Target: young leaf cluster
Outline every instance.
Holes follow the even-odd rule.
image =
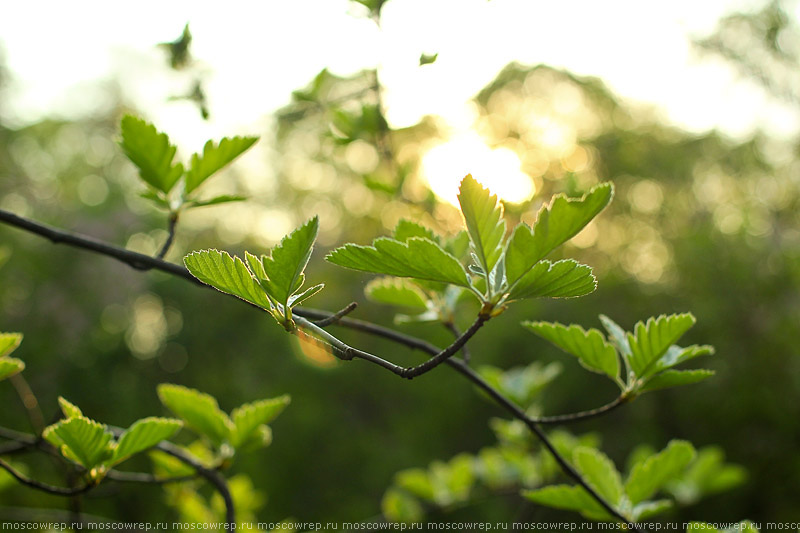
[[[484,304],[484,313],[490,314],[512,300],[540,297],[575,297],[591,293],[597,284],[590,267],[571,260],[549,261],[544,258],[583,228],[610,202],[614,188],[608,183],[596,186],[580,199],[570,199],[558,194],[548,206],[542,208],[532,229],[524,223],[518,224],[507,239],[502,204],[469,174],[461,182],[458,198],[466,229],[466,236],[444,241],[425,228],[409,223],[403,220],[391,238],[378,238],[369,246],[347,244],[331,252],[326,260],[343,267],[402,278],[410,278],[424,290],[426,282],[445,284],[471,292]],[[371,286],[368,292],[373,299],[413,309],[423,314],[439,308],[432,297],[425,298],[409,284],[382,281]],[[467,243],[471,262],[466,268],[455,248],[460,243]]]
[[[664,315],[636,323],[633,332],[626,332],[607,316],[601,315],[600,319],[608,334],[608,338],[597,329],[584,330],[580,325],[565,326],[559,323],[525,321],[523,325],[537,335],[549,341],[566,352],[576,357],[582,366],[590,371],[602,374],[616,382],[626,399],[630,399],[642,393],[665,388],[695,383],[711,376],[714,372],[710,370],[674,370],[673,367],[699,356],[713,354],[713,347],[706,345],[693,345],[683,348],[675,344],[684,333],[694,325],[695,317],[689,313]]]
[[[268,425],[283,411],[290,401],[289,395],[285,395],[244,404],[236,408],[229,414],[221,410],[216,399],[212,396],[187,387],[171,384],[162,384],[157,387],[158,395],[162,403],[185,423],[187,427],[208,441],[218,450],[228,453],[232,451],[245,451],[269,445],[271,441],[271,431]]]
[[[24,362],[19,359],[8,356],[21,344],[23,336],[21,333],[0,333],[0,380],[8,378],[24,370],[25,366]]]
[[[116,439],[107,426],[85,416],[79,408],[60,396],[59,403],[65,418],[45,428],[43,438],[59,450],[64,457],[78,464],[87,471],[88,480],[93,483],[98,483],[107,475],[108,470],[136,454],[140,453],[173,436],[184,425],[180,420],[167,418],[151,417],[137,420]]]
[[[155,126],[141,119],[128,115],[121,120],[121,138],[120,145],[126,155],[138,169],[140,178],[148,185],[148,190],[141,195],[174,214],[183,208],[192,208],[243,200],[241,196],[222,195],[207,199],[201,199],[197,194],[197,189],[212,176],[229,164],[253,145],[259,139],[255,137],[227,137],[216,143],[210,140],[205,145],[202,153],[194,153],[187,167],[175,160],[177,149],[170,141],[166,134],[157,130]]]
[[[650,517],[670,509],[674,503],[668,499],[652,499],[672,480],[678,477],[694,459],[696,453],[694,447],[686,441],[672,440],[664,450],[648,456],[639,458],[624,481],[622,476],[608,457],[597,449],[585,447],[576,448],[572,454],[573,464],[589,485],[629,521],[634,522]],[[608,521],[616,520],[581,486],[553,485],[534,490],[524,491],[523,495],[531,501],[552,507],[579,512],[589,520]]]
[[[221,291],[238,297],[269,312],[276,320],[289,331],[295,327],[290,310],[323,289],[325,284],[319,284],[303,289],[305,278],[304,271],[310,258],[319,228],[319,217],[314,217],[287,236],[266,255],[257,256],[245,251],[245,260],[216,250],[202,250],[191,253],[184,258],[184,263],[191,274],[201,281]]]

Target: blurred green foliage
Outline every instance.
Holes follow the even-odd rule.
[[[661,450],[672,437],[690,440],[700,449],[697,468],[724,468],[717,444],[731,462],[747,466],[747,484],[695,504],[691,476],[669,490],[686,505],[668,516],[676,521],[799,520],[795,491],[800,484],[800,457],[796,452],[800,423],[800,365],[796,342],[800,312],[800,183],[797,179],[800,151],[798,142],[760,134],[737,142],[720,133],[689,134],[619,100],[599,81],[548,67],[511,64],[476,96],[476,129],[491,147],[505,147],[517,154],[537,193],[527,202],[505,205],[507,217],[531,223],[541,203],[560,191],[575,197],[601,181],[613,180],[618,194],[610,209],[566,246],[566,253],[593,267],[599,290],[579,301],[527,301],[485,327],[470,345],[474,364],[506,368],[564,361],[558,350],[512,324],[541,319],[598,327],[597,314],[611,315],[627,330],[642,316],[691,310],[699,321],[686,340],[715,345],[718,356],[704,362],[717,376],[696,387],[647,395],[601,419],[581,423],[574,431],[602,433],[605,452],[620,466],[638,443]],[[56,415],[61,394],[99,419],[122,427],[147,414],[166,414],[155,395],[158,382],[179,383],[211,393],[225,411],[255,398],[292,394],[291,409],[271,426],[276,438],[270,447],[239,462],[235,471],[249,475],[236,488],[258,520],[358,520],[373,517],[383,508],[410,505],[396,492],[384,497],[397,472],[432,464],[428,471],[444,479],[461,453],[481,456],[487,465],[501,450],[485,421],[497,413],[492,405],[443,367],[411,384],[363,363],[337,364],[322,354],[302,349],[277,326],[244,305],[158,273],[143,274],[111,260],[59,246],[7,227],[0,227],[0,323],[4,331],[23,331],[27,339],[16,354],[27,363],[26,374],[48,418]],[[422,151],[445,138],[445,129],[435,116],[403,130],[390,129],[383,115],[379,81],[374,70],[343,78],[324,70],[278,114],[278,128],[267,158],[278,176],[263,188],[271,194],[188,221],[168,259],[197,248],[266,249],[263,227],[288,218],[285,228],[319,213],[321,248],[349,241],[366,244],[405,217],[449,235],[461,224],[456,210],[431,194],[420,171]],[[0,208],[151,254],[166,238],[163,216],[138,197],[135,172],[115,145],[119,120],[127,110],[120,105],[113,113],[72,122],[47,120],[15,130],[0,124]],[[192,516],[192,501],[169,511],[163,501],[207,496],[126,486],[124,498],[112,492],[85,500],[85,511],[120,519]],[[539,400],[546,415],[577,411],[606,403],[615,396],[615,386],[599,377],[565,368]],[[390,310],[362,298],[367,276],[326,265],[318,249],[308,267],[327,286],[314,305],[335,310],[354,300],[364,305],[355,315],[390,324]],[[492,491],[446,511],[434,509],[428,518],[504,520],[569,516],[533,505],[513,491]],[[0,510],[33,506],[63,508],[63,501],[11,485],[0,475]],[[407,366],[418,356],[380,341],[343,331],[345,340]],[[429,324],[406,324],[399,327],[445,346],[451,333]],[[45,480],[58,476],[51,466],[19,459],[20,467]],[[27,431],[23,408],[5,408],[3,425]],[[758,42],[795,27],[779,23],[773,32],[752,32],[758,25],[739,24]],[[15,390],[5,384],[0,390],[2,405],[18,406]],[[773,69],[770,80],[797,66],[793,55]],[[226,170],[242,190],[254,187],[240,171]],[[487,485],[503,486],[506,478],[498,472]],[[376,14],[384,2],[362,2]]]

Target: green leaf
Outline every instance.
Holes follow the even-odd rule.
[[[600,314],[599,318],[609,335],[609,340],[623,357],[623,361],[629,361],[631,356],[631,350],[626,333],[623,328],[622,328],[607,316]]]
[[[579,263],[571,259],[552,262],[545,260],[541,261],[518,281],[511,290],[509,294],[509,300],[540,297],[562,298],[582,296],[593,292],[596,288],[597,283],[590,267]]]
[[[709,446],[698,450],[696,458],[681,475],[666,486],[666,490],[682,505],[690,505],[697,502],[703,496],[728,490],[744,483],[747,477],[747,471],[739,465],[725,463],[725,457],[722,449],[715,446]]]
[[[588,519],[602,521],[610,521],[614,518],[590,496],[586,490],[579,486],[553,485],[530,491],[523,491],[522,495],[533,502],[555,508],[579,512]]]
[[[439,240],[432,230],[418,223],[405,219],[401,219],[397,224],[394,231],[394,239],[401,242],[407,242],[411,237],[416,237],[426,238],[434,242],[439,243]]]
[[[347,244],[330,252],[326,258],[330,262],[339,266],[367,272],[449,283],[470,288],[469,280],[463,267],[456,258],[446,252],[436,243],[428,239],[417,237],[411,237],[406,244],[390,238],[379,238],[374,241],[373,246],[366,246]]]
[[[290,402],[290,398],[287,394],[276,398],[263,400],[245,404],[233,410],[231,416],[235,429],[232,439],[232,445],[237,448],[248,441],[260,426],[267,424],[276,418],[285,408]]]
[[[668,370],[658,374],[646,381],[638,390],[641,393],[672,387],[697,383],[710,377],[716,373],[711,370],[699,369],[697,370],[690,370],[684,371]]]
[[[190,388],[172,384],[160,384],[157,389],[158,395],[162,403],[185,422],[188,427],[205,436],[215,445],[219,447],[230,438],[234,426],[227,414],[220,410],[216,399],[209,395]]]
[[[428,501],[433,501],[435,497],[435,490],[427,471],[420,468],[412,468],[398,472],[395,476],[395,484],[399,487],[418,497]]]
[[[58,398],[58,402],[63,414],[68,418],[79,417],[83,416],[81,409],[64,398],[60,396]]]
[[[233,295],[264,309],[269,310],[272,306],[264,291],[240,258],[231,256],[226,252],[211,249],[192,252],[184,258],[184,263],[192,275],[201,281],[223,292]]]
[[[186,194],[191,193],[207,179],[230,163],[255,143],[259,137],[238,137],[224,138],[217,144],[210,140],[205,144],[202,155],[193,153],[190,169],[186,172]]]
[[[217,205],[225,203],[236,202],[247,200],[247,197],[235,195],[219,195],[208,200],[200,201],[193,200],[186,203],[186,205],[191,208],[203,207],[208,206]]]
[[[619,505],[623,492],[622,480],[612,461],[604,454],[597,449],[586,447],[578,447],[573,454],[573,461],[576,467],[583,475],[588,484],[613,506]]]
[[[553,381],[561,372],[561,364],[554,362],[544,365],[537,361],[525,367],[516,367],[506,370],[487,365],[479,367],[478,372],[490,385],[517,404],[524,408],[528,408],[545,387]]]
[[[421,53],[419,60],[419,65],[422,66],[432,64],[436,61],[438,57],[438,53],[429,54]]]
[[[669,347],[667,351],[651,368],[647,374],[652,375],[675,366],[682,363],[700,356],[709,355],[714,354],[714,347],[706,345],[701,346],[694,345],[684,348],[674,345]]]
[[[144,451],[173,436],[183,425],[180,420],[154,417],[148,417],[137,421],[128,428],[119,438],[108,465],[115,465],[140,452]]]
[[[317,284],[307,289],[300,293],[296,293],[289,298],[288,306],[293,307],[299,305],[308,299],[312,297],[321,291],[325,286],[325,284]]]
[[[369,282],[365,288],[365,294],[371,301],[401,307],[408,312],[416,314],[424,312],[428,310],[428,300],[423,291],[415,284],[406,280],[388,277],[374,279]]]
[[[23,338],[23,334],[19,333],[0,333],[0,357],[5,357],[12,353],[20,344]]]
[[[271,250],[270,256],[262,255],[261,260],[266,278],[261,280],[261,285],[271,297],[286,307],[290,296],[296,292],[302,284],[301,278],[311,255],[319,226],[319,220],[316,216],[282,239],[280,243]]]
[[[562,195],[555,196],[548,206],[542,206],[533,229],[523,223],[516,227],[506,246],[506,276],[511,287],[541,260],[553,250],[574,236],[590,222],[610,201],[613,195],[613,184],[604,183],[594,187],[580,199],[569,199]]]
[[[577,357],[582,366],[591,371],[605,374],[613,380],[617,379],[619,375],[619,362],[617,353],[607,341],[600,331],[593,328],[587,331],[578,325],[566,326],[559,323],[537,322],[522,322],[524,326],[539,336],[549,341],[568,353]]]
[[[625,484],[625,490],[632,504],[636,504],[651,497],[668,482],[680,475],[695,457],[695,449],[688,441],[672,440],[664,450],[635,465]]]
[[[663,500],[649,501],[642,502],[634,506],[631,513],[631,517],[633,521],[639,521],[662,513],[671,509],[674,505],[671,500],[661,499]]]
[[[447,239],[444,244],[444,249],[449,253],[458,259],[462,259],[466,257],[470,242],[468,233],[462,230],[455,235]]]
[[[111,454],[111,445],[112,433],[107,430],[106,426],[82,416],[60,421],[46,428],[43,433],[43,438],[58,448],[64,456],[90,470],[99,465]]]
[[[147,183],[158,190],[168,193],[183,174],[183,166],[179,163],[173,166],[173,161],[176,151],[176,147],[170,144],[168,136],[163,133],[159,133],[153,125],[135,117],[128,115],[122,119],[121,126],[122,139],[120,144],[126,155],[139,169],[140,177]]]
[[[649,370],[686,331],[693,326],[696,320],[690,313],[675,315],[662,315],[657,318],[649,318],[646,323],[638,322],[634,329],[635,335],[628,332],[627,336],[631,351],[629,361],[630,367],[637,377],[645,377],[650,374]]]
[[[484,272],[490,272],[500,257],[502,250],[501,244],[505,233],[505,222],[502,218],[503,212],[502,206],[498,203],[496,195],[491,195],[488,189],[484,189],[470,174],[461,181],[458,197],[465,223],[478,264]]]
[[[390,487],[383,496],[381,503],[381,510],[385,518],[390,522],[407,523],[413,523],[420,522],[424,517],[424,513],[422,508],[418,501],[412,496],[402,491]]]
[[[8,357],[2,357],[0,360],[0,380],[8,378],[21,372],[25,367],[25,363],[19,359]]]

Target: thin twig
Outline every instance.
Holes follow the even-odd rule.
[[[160,485],[190,481],[195,479],[200,474],[170,477],[159,477],[152,474],[140,472],[130,472],[114,470],[110,470],[106,476],[107,479],[119,482],[127,482],[149,484],[156,484]]]
[[[27,381],[22,374],[15,374],[9,378],[19,397],[25,409],[32,427],[37,434],[41,434],[46,425],[38,400],[36,396]]]
[[[316,326],[323,328],[329,325],[333,324],[337,322],[343,317],[350,313],[357,308],[358,304],[356,302],[352,302],[346,306],[346,307],[324,319],[313,321]]]
[[[67,488],[55,486],[44,483],[28,478],[19,472],[4,460],[0,459],[0,468],[5,470],[16,480],[20,483],[31,488],[54,495],[72,497],[86,492],[94,488],[97,485],[87,483],[75,488]]]
[[[234,502],[226,480],[217,470],[208,468],[177,446],[167,441],[163,441],[157,445],[158,449],[178,459],[193,468],[199,475],[207,480],[212,484],[223,499],[226,510],[226,527],[228,531],[233,531],[236,526]]]
[[[461,333],[457,326],[451,321],[443,322],[444,327],[453,334],[454,337],[457,338],[461,335]],[[462,358],[465,364],[469,364],[471,356],[468,346],[464,345],[461,350],[462,354]]]
[[[164,258],[169,250],[173,242],[175,237],[177,224],[179,215],[178,212],[171,212],[169,216],[168,223],[168,233],[167,238],[162,247],[157,254],[156,257],[160,259]]]

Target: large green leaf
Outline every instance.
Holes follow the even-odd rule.
[[[625,490],[632,504],[636,504],[651,497],[668,482],[680,475],[695,457],[695,449],[688,441],[672,440],[664,450],[635,465],[625,484]]]
[[[60,421],[46,428],[43,433],[43,438],[59,449],[64,456],[80,464],[88,470],[90,470],[99,465],[111,455],[111,440],[113,436],[111,432],[107,430],[106,426],[82,416]]]
[[[109,462],[110,465],[115,465],[140,452],[144,451],[173,436],[184,424],[179,420],[155,417],[149,417],[137,421],[128,428],[119,438]]]
[[[176,151],[176,147],[170,144],[168,136],[163,133],[159,133],[153,125],[135,117],[128,115],[122,119],[121,126],[122,139],[120,144],[128,158],[138,167],[141,178],[155,189],[168,193],[183,174],[183,166],[179,163],[173,166],[173,161]]]
[[[264,291],[240,258],[231,256],[226,252],[211,249],[192,252],[184,258],[184,262],[190,273],[201,281],[216,288],[221,291],[238,297],[264,309],[269,310],[272,306]]]
[[[578,486],[558,485],[552,485],[537,490],[523,491],[523,496],[536,503],[556,508],[578,512],[588,519],[602,521],[614,520],[612,516],[584,489]]]
[[[592,292],[596,289],[597,282],[590,267],[579,263],[571,259],[552,262],[545,260],[541,261],[531,269],[514,285],[509,294],[509,300],[540,297],[550,297],[555,298],[583,296]]]
[[[565,326],[559,323],[550,323],[549,322],[523,322],[523,325],[539,336],[549,341],[568,353],[577,357],[582,366],[592,371],[602,373],[614,380],[619,376],[619,360],[616,350],[606,340],[600,331],[593,329],[587,331],[578,325]]]
[[[257,141],[259,137],[238,137],[224,138],[217,144],[210,140],[205,144],[202,155],[198,154],[193,154],[190,167],[186,174],[186,193],[190,193],[212,175],[227,165],[249,148]]]
[[[2,380],[12,376],[24,370],[25,366],[24,362],[18,359],[9,357],[2,357],[0,360],[0,380]]]
[[[232,411],[231,416],[235,429],[232,441],[233,447],[238,447],[245,443],[249,440],[259,427],[270,422],[282,412],[289,403],[290,399],[288,395],[275,398],[263,400],[242,405]]]
[[[642,393],[677,386],[693,384],[713,376],[715,372],[711,370],[701,369],[687,371],[668,370],[655,375],[646,381],[638,390]]]
[[[24,336],[20,333],[0,333],[0,357],[6,356],[13,352],[20,344]]]
[[[573,461],[576,467],[582,474],[587,483],[600,495],[613,506],[618,506],[623,494],[623,487],[621,478],[612,461],[604,454],[596,449],[588,447],[578,447],[573,454]]]
[[[218,446],[229,440],[234,426],[227,414],[220,410],[216,399],[209,395],[190,388],[172,384],[160,384],[157,389],[158,395],[162,403],[185,422],[188,427],[205,436],[214,444]]]
[[[505,222],[502,218],[503,212],[502,206],[498,203],[496,195],[491,195],[488,189],[484,189],[470,174],[461,181],[458,197],[467,230],[478,264],[485,273],[490,272],[502,253],[501,243],[505,233]]]
[[[272,298],[285,307],[288,305],[289,297],[301,288],[303,281],[303,272],[310,258],[318,231],[319,225],[319,217],[314,217],[305,224],[282,239],[280,243],[272,249],[270,256],[264,255],[260,259],[266,277],[260,280],[262,286]]]
[[[646,323],[638,322],[634,329],[634,334],[628,333],[627,336],[631,351],[629,362],[630,367],[637,377],[645,377],[649,375],[648,371],[686,331],[694,325],[696,319],[690,313],[670,315],[671,316],[662,315],[657,318],[649,318]]]
[[[380,238],[375,240],[372,246],[348,244],[333,251],[325,258],[330,262],[340,266],[357,270],[401,277],[407,277],[433,281],[438,281],[466,287],[470,286],[468,277],[463,267],[456,258],[445,251],[436,243],[426,238],[412,237],[405,243],[389,238]]]
[[[367,297],[371,300],[380,303],[401,307],[405,310],[412,313],[422,313],[428,310],[428,301],[423,291],[411,281],[395,278],[385,277],[373,280],[368,283],[364,290]]]
[[[613,186],[609,183],[603,183],[593,188],[580,199],[569,199],[562,195],[555,196],[548,206],[542,206],[533,229],[523,223],[517,226],[507,243],[505,255],[505,266],[508,283],[511,287],[536,264],[553,250],[574,236],[590,222],[609,202],[613,195]]]

